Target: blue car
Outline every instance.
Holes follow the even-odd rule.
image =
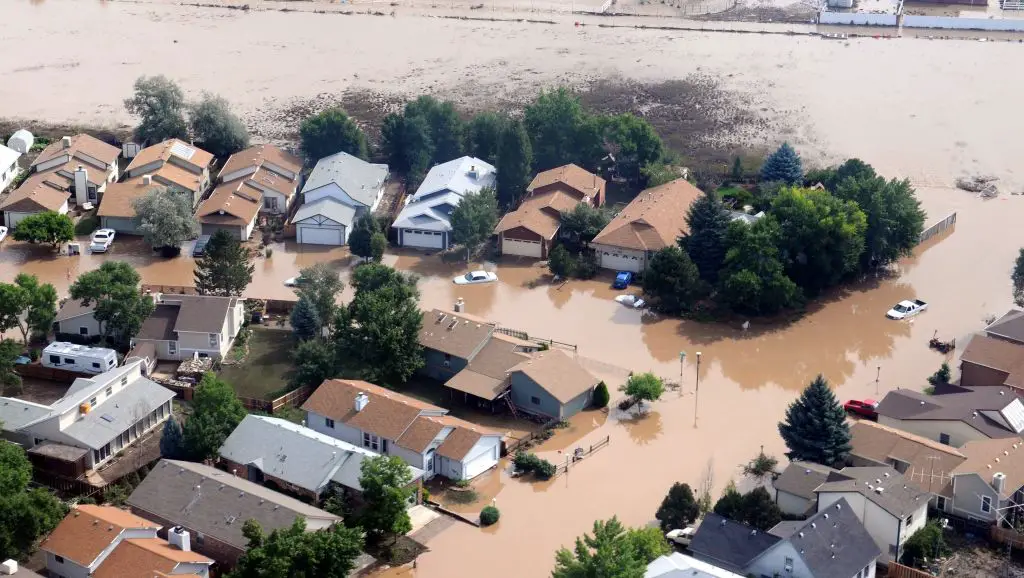
[[[633,276],[631,272],[624,271],[622,272],[618,272],[615,278],[613,285],[613,289],[624,289],[628,287],[632,280],[632,276]]]

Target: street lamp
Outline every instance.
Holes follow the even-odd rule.
[[[683,378],[684,362],[687,355],[685,351],[681,351],[679,355],[680,367],[680,375],[679,388],[678,388],[680,397],[682,394]]]
[[[694,427],[697,427],[697,414],[699,402],[699,371],[701,358],[702,354],[699,350],[696,354],[696,369],[695,392],[694,422]]]

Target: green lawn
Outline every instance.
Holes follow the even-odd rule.
[[[224,365],[219,373],[219,377],[232,385],[238,396],[259,399],[271,399],[277,393],[285,390],[292,367],[290,354],[292,346],[292,336],[290,331],[262,328],[253,326],[249,342],[249,353],[246,361],[236,365]]]

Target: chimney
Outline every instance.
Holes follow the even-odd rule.
[[[172,545],[178,547],[181,551],[188,552],[190,551],[190,533],[181,526],[174,526],[168,533],[168,542]]]
[[[152,183],[152,176],[148,174],[147,175],[143,175],[142,180],[142,184],[145,185],[151,185]]]
[[[454,312],[458,313],[462,313],[464,311],[465,303],[463,298],[457,298],[453,308]]]
[[[71,146],[71,137],[69,136],[64,136],[61,140],[63,150],[64,149],[69,149]]]
[[[992,486],[1000,495],[1004,492],[1005,486],[1005,481],[1006,477],[1004,473],[998,472],[993,475],[992,482]]]
[[[74,182],[76,202],[80,205],[89,202],[88,193],[88,170],[81,165],[78,165],[74,173]]]
[[[0,574],[5,575],[13,575],[17,573],[19,569],[18,564],[15,560],[9,559],[0,564]]]
[[[369,400],[368,396],[363,392],[359,392],[355,399],[355,410],[358,412],[362,411],[368,404]]]
[[[475,165],[472,165],[468,173],[468,176],[475,179],[478,178],[478,173],[476,168]]]

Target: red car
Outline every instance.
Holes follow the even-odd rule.
[[[877,410],[878,402],[872,399],[866,399],[864,400],[849,400],[844,405],[844,409],[848,412],[859,416],[865,418],[873,420],[877,419],[878,415]]]

